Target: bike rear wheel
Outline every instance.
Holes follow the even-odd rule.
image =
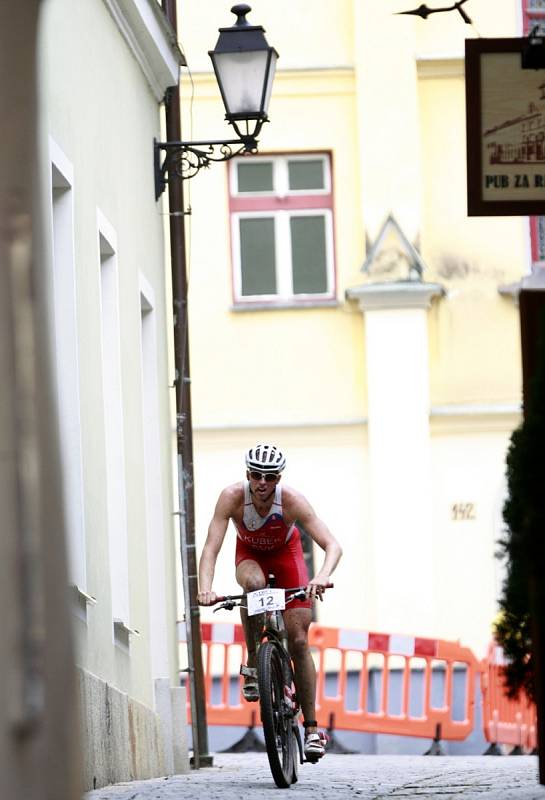
[[[266,748],[271,771],[276,785],[280,788],[288,788],[297,778],[297,774],[294,770],[294,752],[293,713],[286,699],[284,690],[285,684],[284,676],[286,665],[278,647],[270,642],[265,642],[259,647],[257,665],[261,713]]]

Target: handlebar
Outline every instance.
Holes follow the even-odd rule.
[[[213,610],[215,612],[223,608],[230,610],[237,606],[241,606],[241,602],[235,602],[237,601],[241,601],[246,597],[246,593],[242,593],[244,594],[232,595],[217,596],[215,602],[210,605],[213,606],[219,606]],[[286,595],[291,594],[291,598],[286,598],[286,602],[289,602],[294,599],[304,599],[307,595],[307,585],[289,588],[283,588]],[[329,583],[324,586],[325,589],[334,588],[334,583]]]
[[[244,598],[246,594],[242,594],[238,595],[216,596],[216,600],[213,605],[222,602],[240,600]]]

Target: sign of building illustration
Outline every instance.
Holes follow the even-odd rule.
[[[539,85],[540,99],[528,103],[527,110],[514,118],[508,119],[484,131],[484,140],[489,164],[516,164],[545,163],[545,81]]]

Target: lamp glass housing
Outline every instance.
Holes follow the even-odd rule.
[[[277,55],[273,48],[249,51],[227,52],[210,54],[222,96],[228,120],[253,119],[266,119],[272,88],[276,65]]]

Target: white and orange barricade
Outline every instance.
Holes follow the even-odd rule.
[[[487,656],[481,663],[481,684],[483,715],[483,728],[485,739],[492,745],[506,745],[518,748],[517,752],[534,751],[537,747],[537,708],[523,691],[516,699],[510,699],[507,695],[505,687],[504,668],[506,661],[501,647],[493,642],[488,647]]]
[[[314,626],[311,630],[310,643],[317,656],[317,713],[320,724],[343,730],[454,740],[464,740],[473,729],[475,685],[478,664],[472,652],[458,643],[412,636],[379,633]],[[327,674],[338,674],[334,691],[328,688]],[[454,687],[455,677],[458,685],[459,708],[455,708]],[[348,690],[349,680],[353,687]]]
[[[471,733],[474,723],[475,681],[479,665],[472,652],[458,643],[411,636],[375,633],[349,629],[340,629],[312,624],[309,633],[309,642],[317,667],[316,712],[319,726],[351,731],[414,736],[432,739],[463,740]],[[239,666],[247,659],[242,625],[218,622],[201,624],[208,723],[212,725],[231,725],[252,727],[255,723],[255,704],[249,704],[242,698],[240,690],[242,678],[237,677]]]

